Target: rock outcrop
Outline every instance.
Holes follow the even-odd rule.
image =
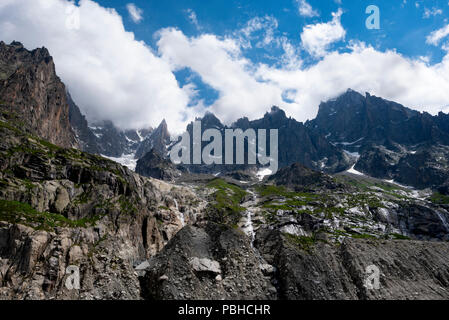
[[[56,74],[54,62],[46,48],[41,48],[30,51],[26,50],[21,43],[13,42],[10,46],[0,41],[0,110],[5,116],[19,120],[23,123],[22,127],[26,129],[31,133],[62,147],[77,147],[77,141],[69,120],[69,108],[65,86]]]
[[[177,169],[175,165],[168,160],[163,158],[153,149],[143,157],[137,161],[136,169],[136,173],[137,173],[143,176],[150,177],[162,180],[168,181],[172,181],[181,176],[181,171]]]
[[[112,161],[74,149],[64,149],[23,132],[12,123],[1,119],[0,124],[0,237],[0,299],[139,299],[140,287],[133,266],[157,253],[185,224],[194,222],[202,207],[201,202],[189,189],[178,187],[156,180],[142,177]],[[71,264],[79,268],[82,284],[80,290],[67,290],[65,286],[66,270]]]
[[[270,277],[264,275],[260,266],[260,260],[251,247],[247,237],[242,232],[229,227],[212,223],[209,223],[203,227],[188,226],[181,230],[164,248],[159,254],[149,260],[145,276],[141,279],[145,298],[162,300],[171,299],[271,299],[276,298],[276,290],[270,281]]]
[[[167,153],[167,148],[170,143],[170,136],[167,125],[165,120],[163,120],[160,125],[145,138],[140,144],[136,151],[135,158],[139,159],[146,155],[149,151],[153,150],[165,158]]]
[[[391,299],[409,300],[414,299],[449,299],[449,263],[446,258],[449,253],[449,244],[401,240],[391,241],[378,241],[355,239],[348,239],[340,246],[335,246],[319,241],[309,244],[282,235],[274,231],[264,230],[257,235],[255,244],[261,252],[266,261],[276,267],[279,295],[281,299],[322,300],[360,299],[364,300]],[[379,284],[378,288],[369,277],[378,270],[379,272]]]

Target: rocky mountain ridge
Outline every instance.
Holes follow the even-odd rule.
[[[321,104],[316,119],[306,123],[307,127],[316,132],[325,135],[330,142],[346,151],[350,155],[355,156],[356,163],[354,169],[374,177],[390,180],[420,189],[429,188],[435,189],[444,184],[449,180],[448,152],[449,140],[448,116],[441,112],[436,116],[415,111],[393,102],[367,94],[363,96],[355,91],[350,90],[335,99]]]

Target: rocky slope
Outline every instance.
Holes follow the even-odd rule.
[[[209,205],[203,218],[194,225],[185,227],[155,256],[142,266],[141,282],[145,299],[321,299],[325,300],[346,299],[449,299],[449,265],[446,257],[449,252],[449,225],[444,223],[449,217],[445,207],[414,198],[411,193],[380,182],[376,185],[346,177],[339,177],[338,188],[326,188],[321,184],[298,186],[292,188],[270,185],[255,185],[246,189],[220,179],[215,179],[206,183],[199,196],[209,198]],[[370,287],[369,277],[375,269],[379,270],[379,287]],[[434,241],[419,241],[411,239],[425,239]],[[310,188],[308,192],[303,192],[306,186]]]
[[[0,110],[5,114],[12,112],[16,115],[28,131],[60,146],[67,147],[77,146],[77,141],[69,121],[69,109],[65,86],[56,74],[54,62],[47,49],[41,48],[29,51],[18,42],[13,42],[9,46],[0,40]]]
[[[72,149],[62,149],[39,138],[20,131],[19,126],[13,122],[0,119],[0,182],[0,298],[7,299],[140,299],[140,286],[133,266],[160,251],[170,238],[187,223],[193,222],[203,206],[194,193],[187,189],[167,184],[160,181],[144,178],[109,160]],[[69,264],[80,267],[82,283],[81,290],[67,290],[65,286],[66,268]]]

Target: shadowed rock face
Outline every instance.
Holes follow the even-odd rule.
[[[363,96],[355,91],[349,90],[337,98],[330,101],[321,103],[317,117],[306,124],[312,131],[326,135],[327,139],[335,145],[350,152],[358,152],[360,156],[355,165],[355,169],[373,177],[384,179],[392,179],[403,184],[421,189],[426,188],[436,188],[449,180],[449,166],[446,160],[448,158],[449,134],[448,115],[441,112],[436,116],[412,110],[394,102],[367,94]]]
[[[280,170],[275,174],[269,177],[267,181],[276,183],[278,185],[283,185],[296,188],[308,189],[321,188],[335,189],[339,185],[329,176],[320,172],[309,169],[298,163],[296,163]]]
[[[79,144],[81,150],[94,154],[98,154],[102,153],[102,151],[97,140],[97,138],[89,127],[87,121],[85,117],[80,110],[71,97],[69,93],[67,93],[67,98],[69,105],[69,119],[72,127],[77,137]]]
[[[270,129],[278,129],[278,160],[279,168],[285,167],[298,162],[309,168],[332,173],[341,171],[349,168],[350,161],[344,152],[328,142],[323,135],[318,134],[307,128],[304,124],[286,116],[285,112],[274,105],[270,111],[265,114],[263,118],[251,121],[246,118],[239,119],[230,126],[223,125],[217,117],[211,113],[206,113],[204,117],[196,120],[201,121],[201,133],[208,129],[217,129],[221,132],[222,138],[223,158],[225,153],[225,129],[240,129],[244,131],[248,129],[254,129],[257,135],[258,129],[265,129],[268,140],[270,135]],[[193,172],[212,173],[254,169],[254,165],[249,165],[234,165],[230,166],[224,165],[188,165],[187,168]],[[192,139],[193,133],[193,122],[187,126],[187,131]],[[248,148],[246,140],[245,145],[245,163],[246,161]],[[209,142],[202,142],[202,147],[206,146]],[[269,151],[269,141],[266,147]],[[235,143],[234,145],[234,155],[235,153]]]
[[[363,138],[357,145],[365,145],[370,142],[379,145],[385,145],[392,142],[404,145],[413,145],[428,141],[445,144],[449,144],[449,132],[444,124],[444,118],[443,113],[439,118],[407,108],[397,103],[367,94],[364,96],[353,90],[349,90],[336,99],[320,104],[317,117],[307,123],[308,127],[323,134],[328,135],[328,139],[334,143],[353,142]]]
[[[149,152],[142,158],[137,161],[136,169],[136,173],[145,176],[167,181],[171,181],[180,176],[181,172],[168,160],[163,158],[153,149]]]
[[[10,46],[0,41],[0,108],[4,113],[16,116],[24,123],[24,127],[31,133],[39,136],[53,143],[63,147],[78,146],[76,138],[69,121],[69,109],[65,86],[56,74],[53,60],[47,49],[43,48],[28,51],[19,42],[13,42]]]
[[[165,156],[167,152],[167,147],[170,142],[170,136],[167,125],[164,119],[159,126],[152,132],[147,137],[139,146],[136,152],[135,157],[136,159],[140,159],[152,150],[156,151],[158,153],[163,156]]]

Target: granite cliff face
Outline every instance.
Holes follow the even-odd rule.
[[[145,156],[149,152],[153,150],[159,154],[164,157],[167,155],[167,148],[170,143],[170,135],[168,129],[167,124],[164,119],[157,128],[149,134],[147,136],[141,143],[138,147],[135,154],[135,158],[139,159]]]
[[[10,46],[0,41],[0,107],[3,113],[13,112],[24,124],[24,128],[28,129],[30,133],[37,135],[55,144],[65,147],[74,147],[78,146],[76,138],[69,121],[69,109],[65,86],[56,74],[54,62],[47,49],[41,48],[30,51],[26,50],[21,43],[13,42]]]
[[[335,99],[321,104],[316,118],[305,125],[315,132],[325,135],[330,143],[344,150],[349,154],[356,157],[355,169],[373,177],[391,180],[420,189],[427,188],[435,189],[449,180],[449,167],[446,160],[448,156],[449,137],[448,116],[441,112],[436,116],[411,110],[397,103],[367,94],[363,96],[355,91],[350,90]]]
[[[133,266],[155,254],[187,223],[193,223],[202,206],[201,201],[190,190],[140,176],[112,161],[73,149],[64,149],[21,131],[13,122],[0,119],[0,282],[0,299],[140,299],[140,285]],[[70,264],[79,267],[82,280],[82,290],[69,290],[65,287],[66,269]]]
[[[240,129],[244,131],[250,128],[255,130],[262,129],[267,130],[267,136],[269,136],[269,129],[278,129],[278,158],[279,168],[285,167],[298,162],[312,169],[333,173],[345,170],[350,167],[350,158],[340,149],[329,143],[323,135],[314,132],[308,128],[302,123],[291,118],[287,118],[285,112],[276,106],[272,106],[271,111],[265,114],[263,118],[251,121],[246,118],[242,118],[238,120],[230,126],[223,125],[219,119],[211,113],[206,113],[203,118],[195,119],[201,122],[201,134],[208,129],[218,129],[222,134],[223,156],[225,153],[225,143],[224,138],[226,129]],[[212,173],[254,169],[255,165],[234,165],[230,166],[222,165],[188,165],[187,168],[194,172]],[[193,134],[193,122],[186,127],[192,140]],[[245,147],[245,159],[247,159],[247,147]],[[247,139],[245,138],[245,146],[247,146]],[[208,143],[203,142],[203,147]],[[234,155],[235,153],[235,143],[234,145]]]

